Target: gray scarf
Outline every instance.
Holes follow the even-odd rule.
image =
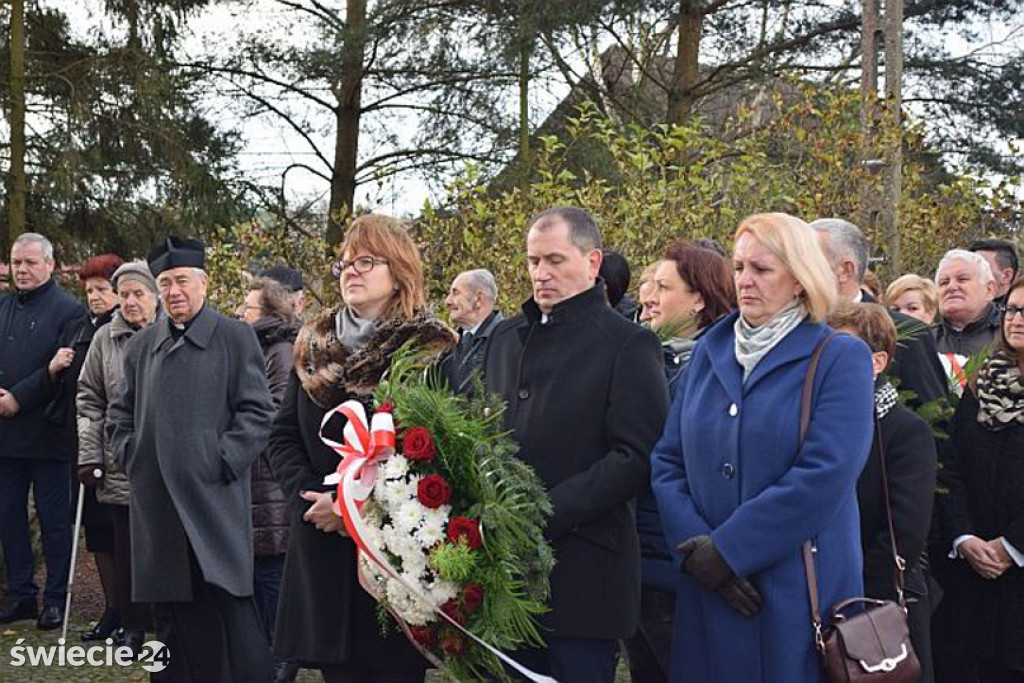
[[[376,330],[377,326],[377,319],[364,319],[358,317],[345,305],[339,310],[336,320],[336,333],[339,340],[346,349],[351,352],[363,347]]]
[[[758,363],[784,338],[803,321],[807,314],[807,310],[800,301],[795,301],[779,311],[767,322],[759,327],[753,327],[744,320],[742,315],[738,316],[734,325],[735,339],[735,354],[738,362],[743,368],[743,381],[746,381]]]

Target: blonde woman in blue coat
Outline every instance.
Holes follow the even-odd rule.
[[[824,350],[814,382],[811,421],[804,445],[799,444],[800,396],[811,354],[831,331],[823,322],[836,297],[835,279],[811,229],[802,220],[779,213],[754,215],[742,222],[735,235],[733,263],[739,310],[710,328],[695,349],[677,389],[663,435],[652,453],[652,481],[669,547],[676,549],[681,568],[677,593],[672,681],[691,683],[796,683],[820,680],[801,546],[809,539],[815,544],[820,604],[824,607],[863,593],[856,482],[867,457],[872,439],[873,394],[870,352],[862,341],[847,335],[836,336]]]

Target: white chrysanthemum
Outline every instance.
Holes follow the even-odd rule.
[[[409,467],[409,463],[408,459],[401,455],[395,454],[386,461],[382,469],[383,473],[385,479],[403,479],[408,473]]]
[[[459,588],[455,583],[441,579],[436,579],[435,581],[428,583],[425,587],[427,595],[435,605],[439,606],[459,595]]]
[[[429,605],[425,604],[411,594],[398,582],[398,581],[390,580],[387,585],[387,598],[389,603],[409,624],[418,625],[423,625],[433,620],[434,614]],[[408,581],[410,577],[405,577]]]
[[[438,525],[443,529],[450,516],[451,506],[446,504],[434,509],[426,508],[423,514],[424,524]]]
[[[394,480],[386,480],[384,490],[384,497],[387,505],[391,507],[395,507],[417,496],[417,491],[416,487],[412,485],[409,479],[398,479]]]
[[[444,531],[445,519],[439,519],[438,516],[425,514],[419,529],[415,533],[415,537],[423,549],[429,549],[438,543],[443,541],[445,537]]]
[[[411,534],[419,525],[423,519],[423,514],[424,506],[415,500],[408,500],[400,505],[393,513],[393,520],[395,528],[401,530],[406,533]]]

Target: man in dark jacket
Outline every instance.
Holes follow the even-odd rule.
[[[48,365],[55,356],[62,333],[84,320],[87,312],[52,279],[54,265],[52,245],[46,237],[35,233],[24,233],[15,240],[11,253],[11,270],[15,289],[0,297],[0,543],[3,549],[8,587],[7,601],[0,607],[0,624],[39,616],[39,628],[57,628],[62,624],[72,540],[69,497],[69,458],[75,448],[46,419],[43,412],[53,395],[54,387]],[[27,512],[29,486],[33,489],[40,524],[47,571],[43,613],[38,615],[37,588],[33,580],[34,566]]]
[[[915,407],[945,398],[948,393],[946,376],[941,364],[931,330],[899,312],[889,312],[901,336],[888,374],[895,379],[899,391],[911,391],[914,395],[909,404]],[[809,225],[817,231],[820,245],[835,273],[839,298],[846,301],[876,303],[873,298],[863,293],[860,287],[867,269],[870,246],[859,227],[843,219],[827,218],[814,221]]]
[[[946,253],[940,261],[935,278],[939,293],[939,309],[942,320],[935,330],[937,347],[940,352],[971,356],[982,352],[998,337],[1001,324],[1001,309],[993,302],[997,289],[997,285],[988,262],[980,254],[960,249],[953,249]]]
[[[461,273],[453,281],[445,303],[452,324],[457,326],[460,337],[457,346],[441,360],[441,372],[456,393],[467,394],[472,390],[474,376],[481,367],[487,342],[492,333],[504,318],[501,312],[495,309],[497,287],[494,275],[484,268]]]
[[[551,612],[543,617],[547,649],[522,653],[524,663],[564,682],[610,683],[614,678],[616,640],[631,636],[637,626],[640,602],[640,552],[634,517],[634,498],[649,481],[649,453],[662,431],[669,403],[658,340],[653,333],[624,319],[609,307],[603,282],[597,277],[602,256],[600,233],[590,216],[578,208],[554,208],[541,213],[531,224],[527,238],[527,257],[534,295],[523,306],[523,313],[497,326],[486,353],[485,385],[506,402],[505,424],[521,447],[520,455],[545,482],[555,511],[546,531],[558,561],[551,577]]]
[[[267,385],[263,355],[253,329],[241,321],[226,318],[204,304],[207,280],[201,243],[172,236],[150,253],[148,261],[169,319],[138,331],[125,349],[125,388],[110,407],[113,451],[129,478],[133,600],[154,603],[158,638],[169,649],[170,663],[164,673],[169,681],[269,681],[272,669],[269,647],[253,601],[253,549],[249,468],[267,444],[274,407]]]

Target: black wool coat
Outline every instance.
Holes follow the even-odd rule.
[[[948,449],[944,448],[944,481],[948,482],[949,494],[946,500],[950,528],[946,547],[950,548],[956,538],[965,534],[973,534],[986,541],[1002,536],[1017,549],[1024,552],[1024,424],[1016,424],[998,431],[991,430],[977,422],[978,402],[970,390],[964,392],[954,417],[952,438]],[[993,660],[1024,673],[1024,568],[1013,565],[999,578],[992,580],[983,579],[972,571],[967,589],[972,596],[970,632],[975,636],[975,647],[981,658]]]
[[[295,344],[296,370],[291,373],[274,425],[267,454],[288,503],[289,541],[281,587],[274,643],[275,654],[313,665],[342,665],[376,671],[423,671],[428,663],[395,627],[385,636],[381,636],[375,600],[358,584],[356,569],[356,549],[352,539],[337,533],[325,533],[301,518],[311,504],[300,498],[300,492],[331,490],[321,484],[325,476],[335,472],[341,458],[321,441],[318,435],[324,413],[349,399],[360,400],[369,410],[377,383],[390,364],[391,354],[413,335],[425,342],[439,342],[445,350],[455,343],[454,333],[435,321],[397,323],[378,329],[362,350],[350,354],[340,343],[334,330],[337,309],[323,312],[304,326]],[[337,416],[325,426],[325,435],[336,441],[343,441],[344,418]]]
[[[535,469],[549,491],[555,512],[545,531],[555,551],[556,565],[551,576],[551,611],[541,621],[556,637],[612,639],[630,637],[636,628],[640,601],[640,555],[634,509],[635,497],[646,488],[650,474],[649,455],[662,430],[669,406],[661,346],[653,333],[627,320],[609,307],[601,281],[596,286],[555,306],[544,322],[533,298],[523,305],[523,314],[502,323],[492,335],[485,362],[486,387],[506,402],[505,424],[521,447],[520,456]]]
[[[898,402],[880,421],[880,429],[876,432],[868,459],[857,483],[863,553],[865,594],[870,597],[895,600],[895,571],[885,507],[879,440],[880,431],[881,449],[885,454],[894,527],[898,551],[907,563],[908,569],[915,567],[925,548],[931,522],[936,476],[936,450],[934,436],[929,424]]]
[[[13,394],[21,409],[13,418],[0,418],[0,458],[55,460],[65,461],[76,457],[74,442],[67,439],[67,432],[56,430],[45,415],[46,407],[52,399],[56,388],[48,373],[48,364],[59,347],[60,340],[65,331],[87,321],[86,309],[62,289],[53,279],[29,292],[11,291],[0,296],[0,386]]]
[[[69,460],[71,475],[71,503],[73,509],[77,504],[78,485],[77,476],[79,445],[78,439],[76,402],[79,377],[94,336],[98,329],[110,322],[117,307],[96,318],[86,317],[65,328],[58,342],[58,346],[72,348],[75,353],[72,363],[53,379],[53,397],[43,412],[59,433],[59,437],[62,443],[68,444],[72,456]],[[101,521],[103,513],[95,509],[92,504],[95,500],[95,495],[86,498],[87,508],[84,513],[85,523]]]

